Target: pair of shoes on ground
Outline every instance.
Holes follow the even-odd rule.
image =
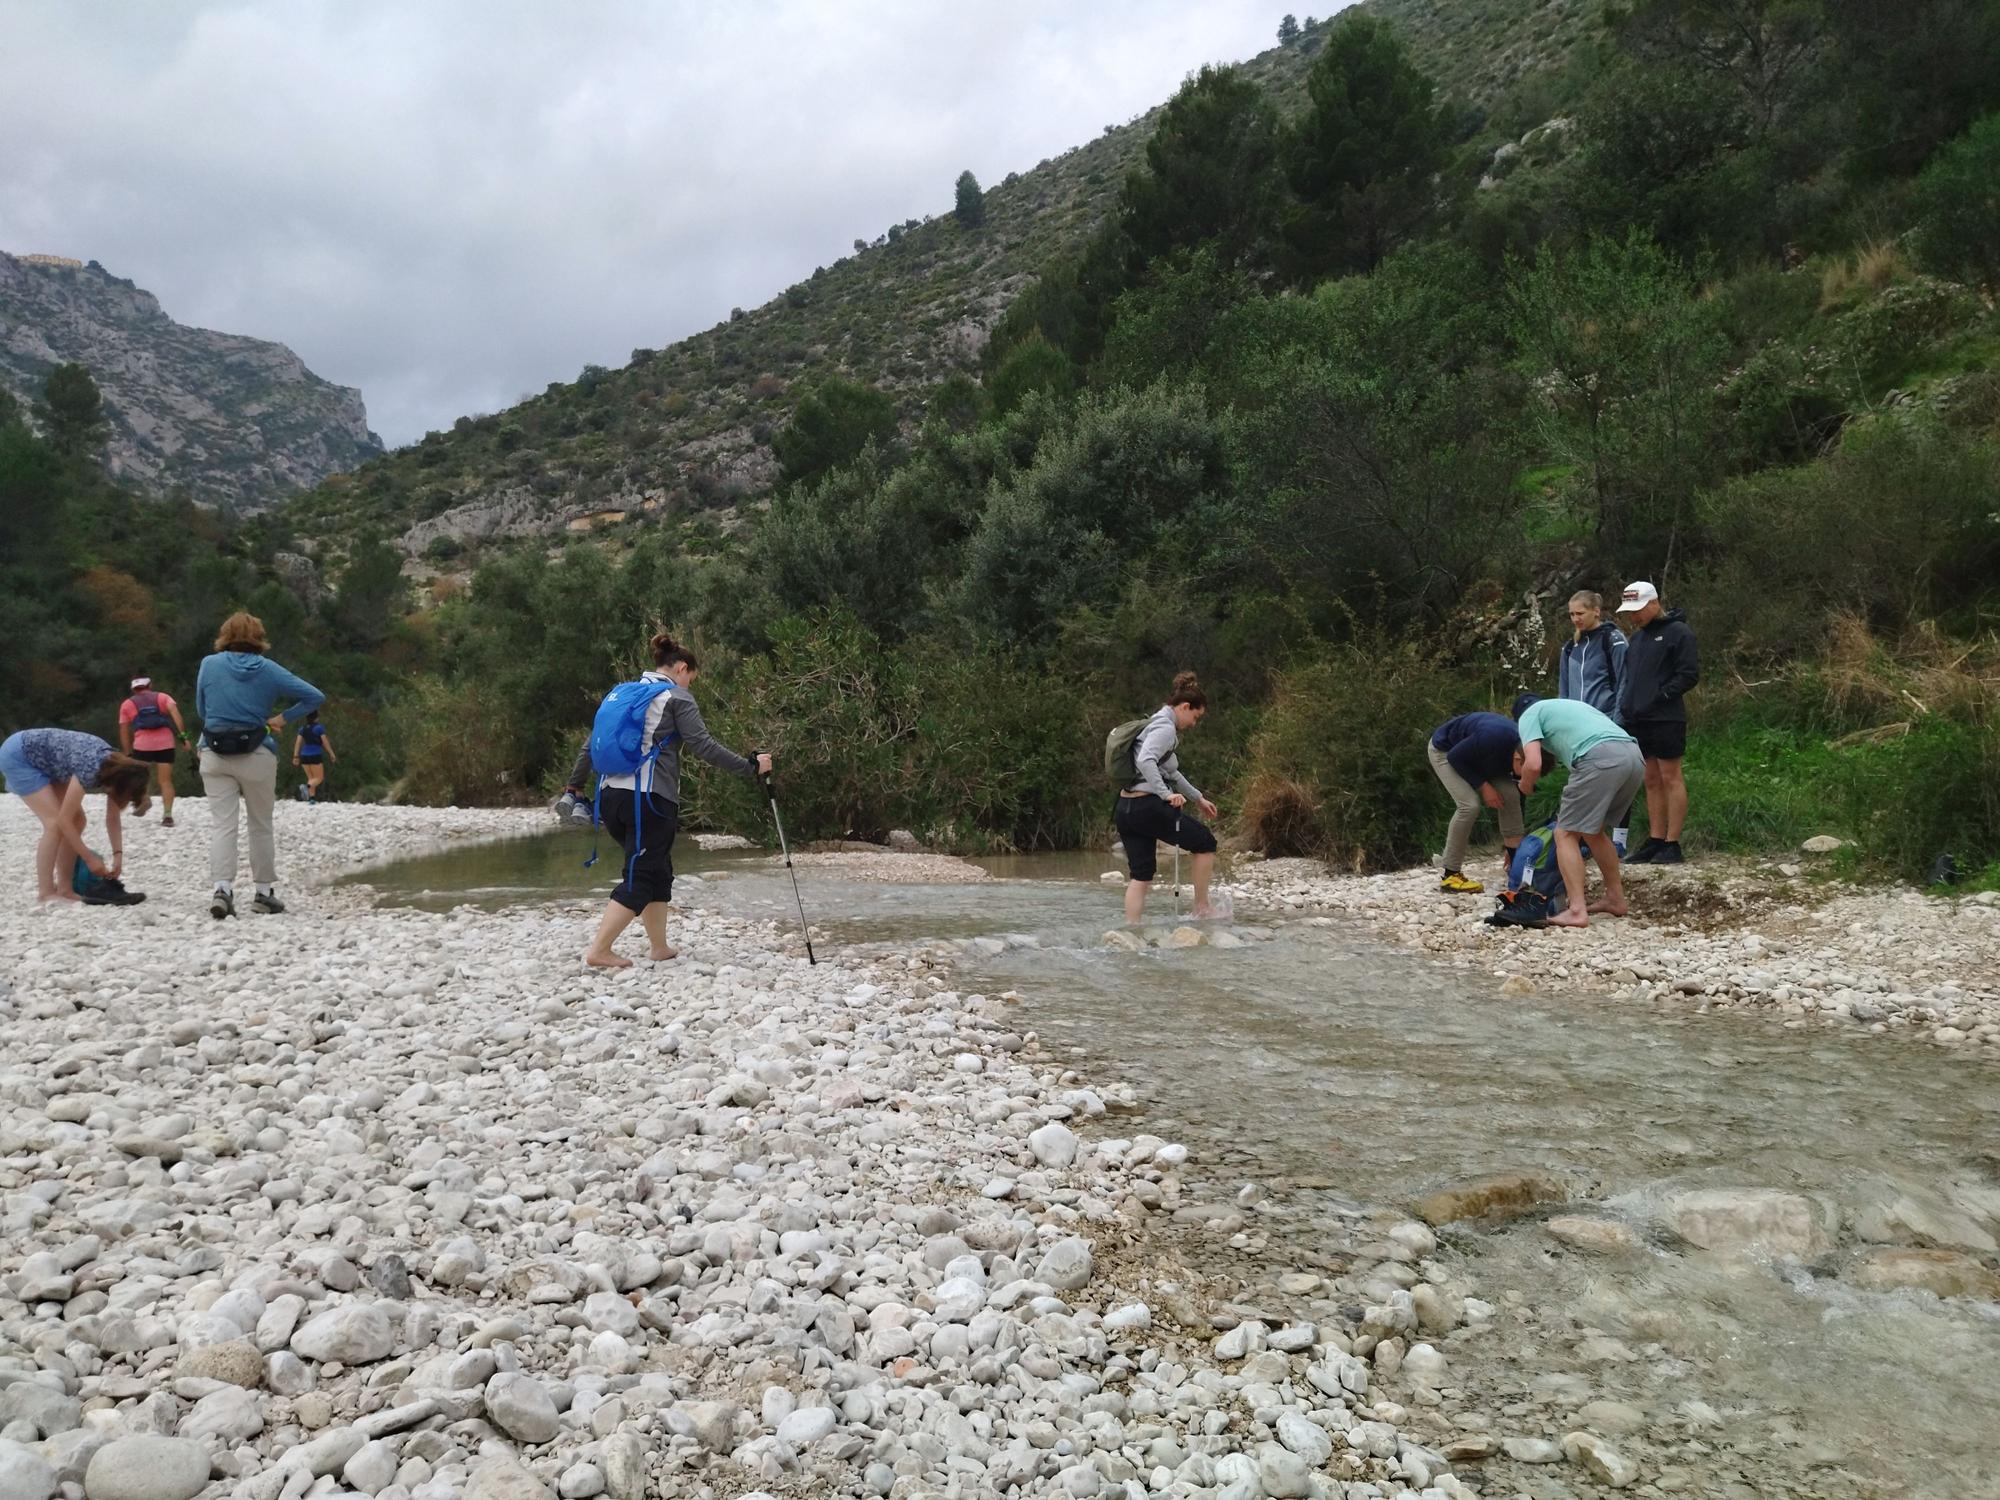
[[[1668,865],[1683,864],[1685,860],[1679,841],[1667,841],[1649,837],[1640,846],[1625,857],[1625,864],[1647,864]]]
[[[209,910],[213,919],[220,920],[236,915],[233,892],[218,889],[213,894]],[[274,893],[259,892],[253,897],[252,910],[262,914],[280,914],[286,910],[285,905]]]
[[[566,790],[551,806],[559,821],[568,826],[584,828],[594,827],[595,813],[590,801],[571,790]]]

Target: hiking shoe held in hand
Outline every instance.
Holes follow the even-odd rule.
[[[565,791],[553,806],[560,821],[571,827],[588,828],[594,826],[595,820],[594,810],[589,800],[581,797],[572,791]]]
[[[218,920],[235,916],[233,894],[227,891],[218,890],[213,893],[209,909],[211,916]]]
[[[254,897],[252,905],[254,911],[265,914],[282,914],[287,908],[274,893],[258,892]]]
[[[90,890],[81,896],[85,904],[98,905],[137,905],[146,899],[145,894],[128,891],[119,878],[106,877],[96,881]]]
[[[1459,894],[1481,894],[1485,888],[1482,882],[1472,879],[1457,871],[1447,871],[1440,881],[1439,888],[1443,892]]]

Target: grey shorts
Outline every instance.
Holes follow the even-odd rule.
[[[1630,739],[1606,741],[1590,749],[1572,765],[1559,807],[1555,825],[1558,830],[1587,834],[1597,834],[1623,815],[1644,785],[1644,760],[1638,745]]]

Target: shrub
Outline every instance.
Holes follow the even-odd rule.
[[[393,714],[393,734],[404,746],[405,798],[420,805],[488,806],[512,800],[508,790],[522,759],[515,723],[499,699],[475,680],[450,686],[433,679],[418,679]]]
[[[1465,685],[1423,644],[1369,637],[1336,647],[1328,654],[1282,673],[1251,748],[1251,781],[1244,819],[1254,838],[1270,838],[1273,848],[1319,856],[1337,868],[1360,870],[1394,868],[1419,861],[1449,810],[1423,751],[1427,736],[1444,719],[1471,706]]]
[[[1992,114],[1977,122],[1968,133],[1943,148],[1918,179],[1916,197],[1920,220],[1918,242],[1925,262],[1946,274],[1974,282],[2000,282],[2000,114]]]

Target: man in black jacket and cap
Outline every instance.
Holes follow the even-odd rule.
[[[1628,863],[1676,864],[1684,862],[1680,842],[1688,801],[1682,769],[1688,720],[1683,696],[1700,681],[1695,637],[1679,609],[1665,610],[1655,585],[1641,580],[1625,588],[1618,612],[1630,617],[1634,626],[1625,655],[1618,719],[1638,742],[1644,761],[1650,837],[1626,858]]]

